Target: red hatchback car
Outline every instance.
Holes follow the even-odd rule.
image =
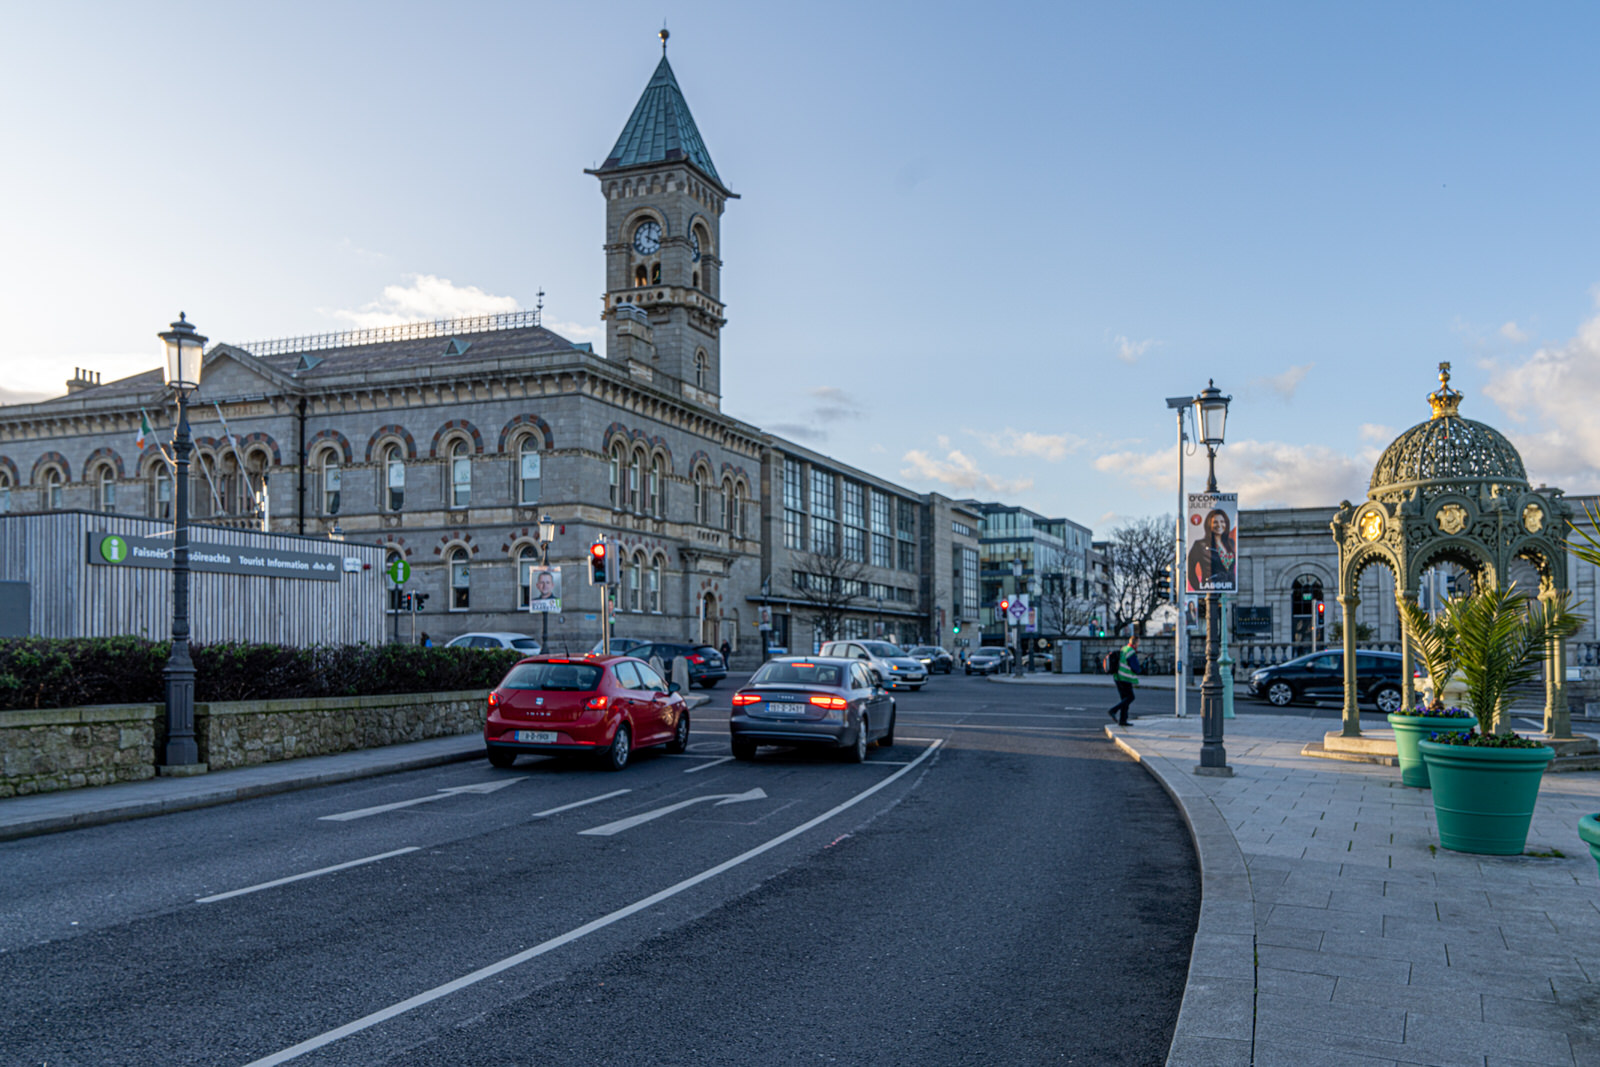
[[[509,768],[520,753],[568,754],[591,753],[600,756],[606,769],[620,770],[627,766],[634,749],[664,744],[669,752],[682,753],[687,747],[691,719],[683,697],[648,664],[629,656],[587,656],[579,658],[532,657],[519,661],[489,695],[485,737],[488,759],[494,767]]]

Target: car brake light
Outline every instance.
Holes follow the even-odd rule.
[[[758,702],[762,699],[759,695],[751,693],[735,693],[732,698],[732,704],[735,706],[744,706]]]
[[[704,657],[698,654],[692,654],[687,657],[689,662],[697,664],[703,664],[705,661]]]
[[[498,706],[499,702],[499,698],[496,691],[490,691],[487,698],[488,707],[492,710]]]
[[[589,698],[586,702],[586,707],[590,709],[598,710],[606,708],[609,702],[608,696],[600,695]]]
[[[813,695],[808,699],[811,704],[831,710],[841,710],[847,707],[848,701],[842,697],[819,695]]]
[[[551,663],[566,664],[572,662],[568,659],[564,658],[547,658],[544,662]]]

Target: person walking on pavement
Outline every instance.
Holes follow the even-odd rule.
[[[1138,666],[1137,652],[1139,640],[1137,634],[1130,636],[1124,647],[1115,653],[1114,676],[1120,702],[1109,710],[1107,714],[1121,726],[1128,726],[1128,711],[1135,698],[1135,688],[1139,683],[1137,672]]]
[[[726,666],[731,656],[731,646],[728,640],[724,639],[721,644],[719,651]]]

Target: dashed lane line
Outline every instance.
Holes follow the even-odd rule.
[[[623,788],[597,796],[563,805],[533,814],[531,818],[540,818],[583,807],[629,793],[631,789]]]
[[[194,902],[203,904],[216,902],[267,889],[379,861],[420,850],[418,846],[411,846],[376,855],[330,866],[226,892],[199,898]]]

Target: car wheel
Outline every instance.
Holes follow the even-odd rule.
[[[514,764],[517,754],[516,752],[502,749],[491,748],[487,750],[487,759],[493,767],[501,769],[508,769]]]
[[[1276,707],[1284,707],[1293,703],[1295,696],[1293,688],[1289,683],[1282,681],[1276,681],[1269,683],[1266,692],[1267,700]]]
[[[887,731],[877,742],[878,746],[885,749],[893,747],[894,743],[895,725],[896,714],[892,711],[889,726]]]
[[[718,679],[707,679],[700,682],[701,687],[705,689],[710,689],[715,688],[718,683]]]
[[[965,670],[965,674],[969,676],[973,673],[972,669],[968,666]]]
[[[918,684],[910,685],[909,687],[911,691],[916,692],[921,690],[924,684],[920,683]]]
[[[602,754],[604,768],[611,771],[622,771],[628,764],[631,757],[631,731],[625,722],[618,727],[612,743]]]
[[[732,742],[732,754],[734,759],[742,761],[753,761],[756,756],[758,745],[752,741],[735,738]]]
[[[865,761],[870,742],[867,717],[864,711],[860,719],[856,736],[854,743],[843,751],[844,762],[859,764]]]
[[[1398,686],[1386,685],[1379,688],[1374,695],[1373,699],[1379,710],[1387,714],[1393,714],[1400,713],[1403,708],[1403,694]]]
[[[673,754],[681,754],[686,751],[691,727],[689,712],[685,708],[679,715],[673,738],[665,747],[666,752]]]

